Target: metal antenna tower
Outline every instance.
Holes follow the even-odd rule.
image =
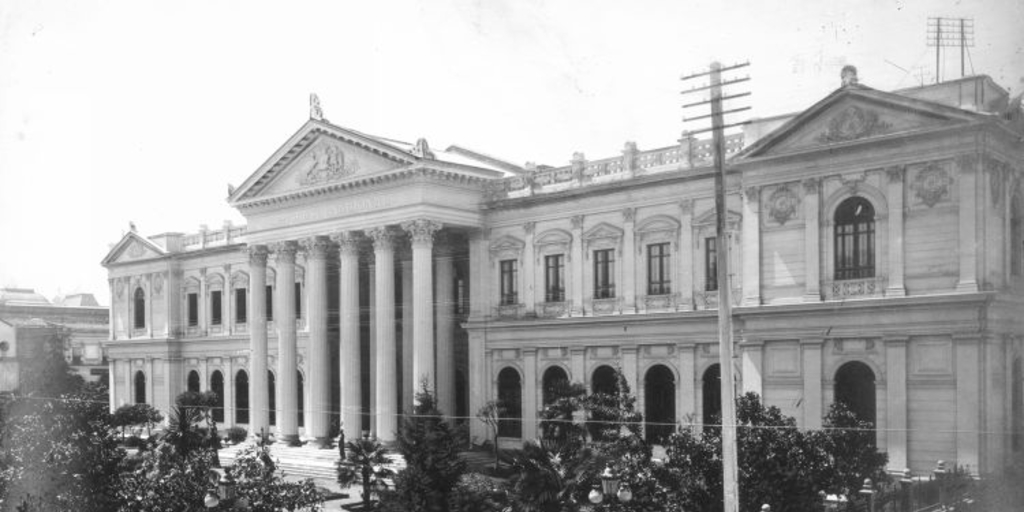
[[[974,47],[974,18],[955,18],[929,17],[927,21],[927,46],[936,48],[936,83],[941,82],[941,48],[946,47],[960,47],[961,77],[965,76],[965,57],[966,47]]]
[[[723,110],[723,101],[749,96],[750,92],[723,95],[723,87],[751,80],[747,77],[723,81],[721,73],[749,66],[749,62],[723,67],[719,62],[712,62],[709,71],[684,76],[681,80],[686,81],[709,76],[709,83],[686,90],[681,94],[690,94],[705,91],[710,91],[711,98],[683,105],[684,109],[710,104],[710,113],[682,119],[687,123],[707,119],[711,119],[711,127],[687,132],[688,135],[709,131],[713,134],[715,177],[716,241],[718,297],[718,309],[721,385],[724,512],[739,512],[739,498],[735,397],[733,370],[733,333],[730,292],[731,288],[729,266],[729,246],[727,234],[726,175],[724,129],[750,123],[745,121],[726,124],[723,116],[749,110],[749,106]]]

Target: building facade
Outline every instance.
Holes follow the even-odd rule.
[[[75,294],[56,298],[53,302],[31,289],[6,287],[0,289],[0,392],[9,392],[17,390],[21,383],[26,361],[41,356],[45,344],[54,337],[62,337],[65,358],[71,370],[89,381],[107,381],[108,366],[101,346],[108,338],[108,308],[100,306],[91,294]]]
[[[592,161],[577,153],[567,167],[516,166],[457,146],[433,152],[424,140],[410,145],[336,126],[312,108],[310,120],[228,197],[248,225],[145,237],[130,231],[107,256],[112,300],[109,351],[112,405],[144,401],[165,409],[185,389],[215,390],[222,399],[217,421],[245,425],[253,432],[273,427],[283,440],[324,439],[336,415],[348,438],[368,431],[389,441],[422,383],[436,391],[442,411],[469,421],[473,440],[486,439],[485,426],[471,417],[488,400],[502,400],[507,412],[499,432],[507,443],[537,437],[537,416],[553,384],[571,380],[601,391],[620,370],[638,398],[652,441],[676,425],[713,422],[718,409],[717,288],[726,284],[732,290],[739,390],[757,392],[807,428],[817,428],[830,404],[841,400],[877,427],[877,442],[895,469],[930,470],[940,458],[983,472],[999,469],[1021,447],[1024,340],[1024,186],[1024,128],[1019,103],[984,75],[890,93],[857,84],[855,72],[844,74],[843,86],[800,113],[762,120],[728,139],[727,222],[731,259],[729,283],[717,283],[713,172],[709,142],[686,137],[677,145],[646,151],[629,142],[618,156]]]

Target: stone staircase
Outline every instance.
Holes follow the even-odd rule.
[[[291,477],[322,479],[336,481],[336,463],[339,459],[339,452],[337,447],[329,449],[321,449],[310,443],[295,447],[275,443],[270,446],[271,455],[277,463],[278,469]],[[222,466],[232,465],[239,452],[252,445],[251,441],[237,445],[226,447],[219,451],[218,455]],[[389,467],[396,472],[405,468],[405,460],[400,454],[391,453],[387,456],[391,461]]]

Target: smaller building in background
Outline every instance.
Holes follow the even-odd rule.
[[[14,391],[19,387],[24,361],[39,356],[46,341],[57,335],[64,336],[64,355],[73,371],[89,381],[106,380],[108,375],[107,361],[100,343],[108,337],[109,325],[109,309],[100,305],[92,294],[76,294],[55,298],[52,302],[32,289],[16,288],[0,288],[0,392]]]

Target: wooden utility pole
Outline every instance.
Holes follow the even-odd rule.
[[[730,251],[727,228],[726,177],[724,129],[748,123],[725,124],[724,115],[751,109],[747,106],[723,111],[722,104],[724,100],[747,96],[749,92],[726,96],[722,94],[722,86],[748,81],[747,77],[726,81],[722,81],[722,72],[748,66],[749,62],[723,68],[719,62],[713,62],[710,66],[710,71],[682,77],[686,80],[709,75],[710,85],[686,90],[684,94],[706,90],[710,91],[710,99],[684,105],[684,109],[710,103],[711,114],[683,119],[687,122],[710,118],[712,128],[688,132],[691,134],[712,131],[715,174],[716,248],[718,295],[718,323],[719,331],[722,427],[723,485],[724,512],[738,512],[739,501],[736,412],[735,407],[735,383],[733,373],[733,334],[730,289],[729,255]]]
[[[946,47],[960,47],[961,67],[961,77],[966,76],[965,59],[968,47],[974,46],[974,23],[973,18],[955,18],[929,17],[927,24],[927,45],[935,47],[935,78],[936,83],[941,82],[941,48]]]

